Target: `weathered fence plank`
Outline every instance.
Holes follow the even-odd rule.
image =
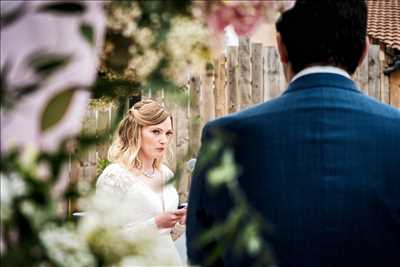
[[[174,128],[175,128],[176,152],[175,156],[176,162],[176,166],[183,170],[184,168],[185,161],[188,157],[189,149],[189,122],[190,106],[189,92],[190,88],[188,84],[184,89],[182,93],[187,101],[181,105],[175,105],[175,113],[176,120]],[[188,184],[188,176],[183,172],[180,178],[178,186],[178,191],[180,198],[181,202],[187,202]]]
[[[380,50],[379,45],[370,45],[368,52],[368,95],[377,99],[378,101],[380,98],[380,82],[379,80],[381,68],[380,67],[379,52]]]
[[[390,75],[389,85],[390,83],[390,105],[400,109],[400,71],[397,71],[393,73]]]
[[[189,105],[188,120],[189,128],[188,132],[190,137],[189,140],[189,153],[190,157],[197,157],[197,152],[200,146],[201,131],[202,125],[202,121],[200,109],[200,101],[201,81],[199,76],[194,76],[190,78],[189,85]]]
[[[251,69],[252,77],[251,86],[252,88],[252,103],[254,104],[262,102],[264,100],[263,83],[263,65],[262,48],[262,44],[260,43],[255,43],[251,45],[251,60],[252,66],[251,64],[252,70]]]
[[[380,101],[384,103],[389,104],[390,102],[390,98],[389,81],[389,77],[383,73],[383,71],[387,65],[387,59],[385,53],[382,51],[381,50],[379,55],[380,61],[381,70],[380,75]]]
[[[366,57],[358,68],[353,76],[353,78],[357,85],[362,91],[363,92],[368,95],[368,57]]]
[[[175,129],[178,129],[176,128],[177,122],[177,118],[176,114],[178,109],[179,109],[176,101],[174,98],[175,93],[166,91],[163,88],[161,91],[161,97],[163,105],[170,114],[171,114],[172,118],[172,124]],[[176,138],[176,133],[174,137],[174,138],[171,139],[169,147],[169,153],[167,154],[168,164],[170,168],[175,169],[177,165],[177,160],[176,153],[177,155],[176,149],[177,151]]]
[[[252,94],[251,81],[251,64],[250,60],[251,56],[250,45],[250,39],[247,37],[239,37],[238,59],[239,71],[238,83],[240,94],[240,109],[242,109],[252,105],[252,97],[251,92]]]
[[[229,113],[233,113],[239,110],[239,89],[237,80],[238,74],[237,76],[238,68],[238,51],[237,47],[233,46],[229,46],[227,50],[227,76],[228,74],[227,80],[228,102],[228,111]]]
[[[215,113],[216,117],[219,117],[227,114],[228,112],[228,98],[226,86],[226,65],[225,67],[226,60],[225,56],[220,56],[216,61],[215,66],[216,64],[215,88],[214,92],[215,98]]]
[[[201,85],[200,96],[200,107],[201,115],[202,121],[201,119],[202,126],[209,121],[214,119],[215,117],[215,108],[214,85],[214,76],[215,66],[211,65],[208,69],[207,72],[203,78],[203,81],[200,81]]]
[[[283,77],[282,69],[278,54],[275,47],[264,47],[263,49],[264,67],[264,71],[263,69],[264,75],[264,100],[268,100],[279,96],[284,89],[284,81],[282,81]]]

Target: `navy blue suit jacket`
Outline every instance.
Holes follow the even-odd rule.
[[[315,73],[300,77],[292,83],[281,97],[208,123],[203,130],[202,145],[198,160],[205,160],[204,146],[219,132],[227,134],[224,140],[233,148],[236,162],[241,168],[239,183],[248,200],[273,227],[273,232],[262,236],[273,247],[278,265],[282,267],[369,267],[400,266],[400,111],[377,101],[361,93],[352,80],[340,75],[328,73]],[[195,167],[189,198],[187,229],[188,257],[192,264],[203,264],[210,251],[210,247],[198,248],[195,242],[204,231],[224,220],[232,208],[232,203],[226,191],[221,190],[216,194],[207,189],[206,174],[213,162],[204,167]],[[215,266],[252,266],[255,259],[249,256],[237,256],[229,245]]]

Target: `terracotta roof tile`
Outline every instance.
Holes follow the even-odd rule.
[[[400,0],[368,0],[368,35],[373,38],[384,44],[388,47],[395,49],[400,50]]]

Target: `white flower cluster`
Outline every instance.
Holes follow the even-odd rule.
[[[0,215],[1,223],[9,220],[12,213],[11,205],[14,199],[20,196],[23,196],[27,191],[27,187],[25,183],[21,177],[14,173],[7,176],[1,172],[0,177],[0,205],[1,203]]]
[[[72,266],[77,267],[89,267],[96,266],[96,261],[94,257],[91,253],[88,246],[83,238],[74,231],[65,227],[58,227],[54,225],[47,225],[40,233],[40,238],[46,248],[51,259],[56,262],[59,266],[64,267],[68,267]]]
[[[205,66],[207,62],[212,60],[212,55],[209,42],[213,38],[206,26],[199,21],[183,17],[176,17],[171,22],[172,28],[170,33],[167,35],[166,48],[170,57],[170,64],[166,74],[173,79],[179,84],[183,84],[187,82],[188,75],[191,73],[202,74],[205,70]]]
[[[238,170],[238,168],[235,163],[232,151],[225,151],[222,157],[222,161],[220,165],[212,169],[208,172],[208,182],[209,182],[211,186],[217,187],[223,185],[232,186],[236,186],[237,182]]]
[[[124,226],[128,225],[132,221],[136,214],[132,214],[131,202],[114,196],[113,194],[96,194],[82,203],[84,207],[85,211],[83,216],[80,220],[78,230],[79,235],[84,238],[96,255],[100,255],[107,264],[123,264],[120,266],[126,266],[121,262],[130,262],[134,261],[141,266],[146,266],[146,260],[152,260],[148,253],[154,247],[157,240],[156,232],[144,230],[137,232],[130,232],[126,230]]]
[[[130,60],[124,74],[125,77],[130,79],[142,81],[146,79],[151,72],[156,68],[162,56],[161,51],[153,48],[155,40],[155,34],[148,27],[138,27],[137,22],[138,17],[141,15],[141,11],[137,3],[131,2],[129,8],[125,8],[120,6],[110,6],[110,14],[108,17],[107,26],[112,30],[122,33],[123,36],[132,39],[132,44],[129,48],[129,52]],[[109,53],[115,48],[109,43],[106,46],[105,53]]]
[[[113,30],[121,31],[125,37],[129,37],[133,36],[137,29],[137,25],[135,21],[141,14],[141,10],[136,2],[131,2],[129,8],[115,7],[110,7],[109,9],[111,13],[107,17],[107,27]]]
[[[149,74],[156,68],[160,61],[161,57],[161,53],[155,49],[147,48],[142,52],[144,53],[135,53],[137,52],[132,53],[132,57],[125,72],[126,76],[127,75],[133,71],[134,73],[134,77],[139,80],[146,80]]]

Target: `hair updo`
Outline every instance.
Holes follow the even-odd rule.
[[[170,117],[172,123],[171,115],[157,102],[153,100],[147,99],[139,102],[129,109],[127,113],[119,124],[118,130],[113,142],[108,152],[108,159],[112,162],[121,164],[128,169],[132,167],[140,168],[142,167],[142,163],[138,156],[141,147],[141,131],[144,126],[148,126],[160,124]],[[155,168],[159,169],[163,159],[156,159],[153,165]]]

